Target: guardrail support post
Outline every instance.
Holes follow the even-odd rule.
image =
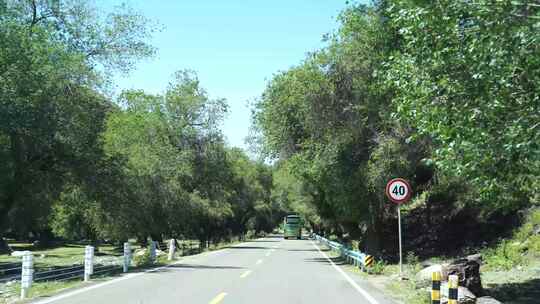
[[[450,275],[448,278],[448,289],[449,287],[448,294],[448,304],[458,304],[458,276],[456,275]]]
[[[129,242],[125,242],[124,245],[124,254],[123,267],[123,271],[124,273],[128,272],[129,267],[131,263],[131,249],[130,244]]]
[[[433,272],[432,275],[432,282],[431,299],[431,303],[434,304],[440,304],[440,297],[441,277],[441,273],[439,272]]]
[[[169,241],[169,251],[168,260],[171,261],[175,258],[174,257],[176,247],[175,243],[175,239],[174,238]]]
[[[94,253],[94,247],[92,246],[86,246],[85,249],[85,254],[84,275],[84,281],[86,282],[90,280],[90,277],[93,273]]]
[[[156,262],[156,242],[154,241],[150,241],[150,258],[153,264],[154,263]]]
[[[22,262],[21,285],[21,299],[23,299],[27,298],[29,289],[31,287],[33,279],[33,256],[31,252],[27,251],[22,257]]]

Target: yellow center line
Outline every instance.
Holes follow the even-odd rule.
[[[208,303],[210,304],[219,304],[224,298],[227,294],[228,293],[223,292],[221,293],[214,298],[211,302]]]
[[[240,277],[240,278],[244,278],[248,276],[250,274],[251,274],[252,271],[250,270],[248,270],[244,272]]]
[[[264,260],[260,259],[256,262],[256,265],[258,265],[262,263],[263,261]]]

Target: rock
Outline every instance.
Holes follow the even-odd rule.
[[[483,259],[481,254],[479,253],[477,254],[475,254],[467,256],[466,259],[469,261],[475,261],[479,263],[480,264],[482,264]]]
[[[447,267],[447,275],[458,275],[459,279],[459,285],[464,287],[471,291],[474,295],[482,295],[483,291],[480,274],[480,263],[476,261],[470,260],[466,259],[460,259],[453,262]]]
[[[458,303],[461,304],[472,304],[476,303],[476,299],[477,299],[475,295],[465,287],[459,286],[458,289]],[[448,282],[442,282],[441,285],[441,304],[445,304],[448,303]]]
[[[488,296],[478,297],[476,303],[479,304],[502,304],[502,302],[498,301],[495,299],[491,297]]]
[[[426,281],[431,281],[432,279],[432,273],[435,272],[442,272],[443,270],[443,266],[440,264],[436,264],[431,266],[430,266],[423,269],[419,271],[416,275],[416,280],[421,281],[428,280]]]

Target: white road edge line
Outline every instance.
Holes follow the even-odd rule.
[[[135,273],[129,273],[122,276],[122,277],[110,280],[90,286],[77,289],[73,291],[62,294],[41,301],[31,302],[29,303],[33,304],[47,304],[89,291],[95,289],[126,280],[140,276],[149,273],[161,270],[169,267],[175,265],[185,262],[195,256],[191,256],[187,256],[186,258],[170,264],[163,266],[147,270],[143,272]],[[226,250],[226,248],[207,253],[201,253],[207,256],[213,254]],[[238,244],[232,247],[238,246],[247,245],[248,241],[244,243]],[[197,258],[199,255],[196,256]]]
[[[312,244],[324,258],[328,260],[335,269],[344,277],[345,277],[348,282],[371,304],[379,304],[372,296],[363,289],[348,275],[339,267],[323,252],[320,249],[312,240],[311,242]]]

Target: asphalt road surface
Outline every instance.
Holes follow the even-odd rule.
[[[392,304],[389,300],[357,275],[349,273],[327,256],[327,251],[315,242],[307,239],[299,240],[284,240],[279,236],[271,236],[221,250],[183,258],[175,264],[149,272],[128,274],[116,279],[62,294],[52,298],[37,300],[35,304],[104,304],[108,303],[147,304],[190,303],[213,304],[269,304],[286,303],[333,304],[337,303]]]

